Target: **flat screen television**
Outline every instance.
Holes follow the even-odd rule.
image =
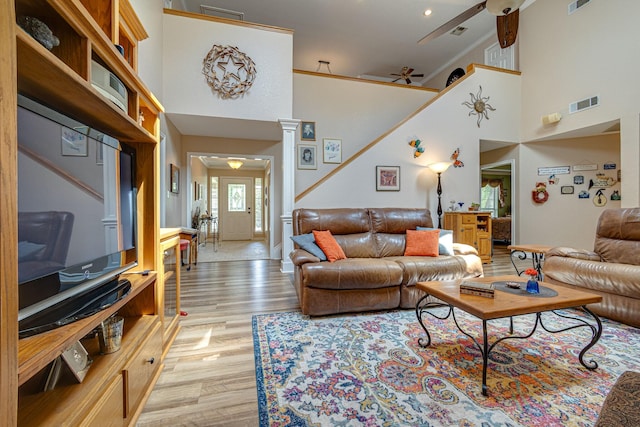
[[[104,133],[90,127],[20,94],[18,104],[18,248],[19,334],[21,338],[44,332],[80,319],[104,309],[128,294],[131,286],[128,280],[121,279],[120,275],[137,264],[136,245],[136,203],[135,150]]]

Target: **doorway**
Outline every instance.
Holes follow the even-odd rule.
[[[492,220],[492,236],[494,243],[501,244],[509,244],[515,240],[515,205],[516,199],[514,178],[515,174],[515,160],[506,160],[490,164],[481,165],[481,210],[493,211]]]
[[[190,152],[186,154],[188,159],[187,177],[189,184],[186,189],[202,189],[186,198],[186,208],[188,215],[192,216],[198,209],[218,225],[214,236],[211,229],[203,225],[202,236],[198,258],[199,262],[266,259],[272,259],[277,252],[274,248],[273,227],[273,212],[274,206],[269,188],[273,186],[273,156],[267,156]],[[241,166],[234,168],[229,164],[229,160],[240,160]],[[215,236],[217,245],[213,244]]]
[[[252,213],[253,198],[253,179],[244,177],[221,177],[221,196],[219,202],[220,218],[221,230],[221,241],[250,240],[253,238],[253,231],[254,217]]]

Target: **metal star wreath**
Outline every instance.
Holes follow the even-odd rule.
[[[210,88],[217,92],[220,97],[224,99],[234,99],[248,92],[254,81],[256,76],[256,71],[255,64],[249,56],[237,49],[237,47],[214,45],[203,60],[202,72]]]
[[[482,88],[483,87],[479,86],[479,91],[477,95],[470,93],[471,98],[471,102],[464,102],[461,104],[471,108],[468,116],[474,115],[478,115],[477,126],[480,127],[480,123],[483,118],[489,119],[488,115],[487,110],[495,111],[495,109],[488,103],[489,97],[482,97]]]

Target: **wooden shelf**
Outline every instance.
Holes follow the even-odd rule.
[[[153,286],[156,279],[156,274],[152,273],[147,276],[137,277],[127,276],[133,285],[130,294],[110,307],[89,317],[59,328],[30,337],[19,340],[18,363],[18,377],[19,385],[23,384],[42,369],[73,344],[78,341],[95,328],[95,326],[119,310],[126,304],[131,301],[149,286]]]
[[[97,337],[86,339],[82,342],[93,361],[82,383],[66,382],[49,391],[20,397],[18,425],[79,425],[82,421],[82,417],[91,407],[97,403],[99,397],[103,392],[102,388],[106,379],[111,379],[121,375],[121,371],[132,355],[159,324],[158,316],[140,316],[125,318],[121,350],[110,354],[100,354]],[[158,354],[158,364],[160,364],[160,354]]]
[[[89,9],[77,0],[49,0],[37,2],[30,0],[17,0],[16,5],[17,13],[36,17],[51,26],[52,31],[60,40],[60,45],[48,51],[16,24],[18,61],[18,91],[58,109],[63,109],[74,118],[123,141],[157,143],[159,139],[159,114],[164,108],[137,76],[137,37],[147,37],[127,0],[100,2],[88,1]],[[128,89],[127,112],[123,111],[91,86],[91,60],[95,60],[115,74]],[[115,45],[119,39],[119,28],[124,29],[123,39],[129,52],[126,58],[118,52]],[[125,16],[119,19],[119,7],[120,3]],[[93,100],[87,103],[77,101],[88,98]],[[112,28],[111,19],[116,20],[116,27]],[[134,32],[128,31],[129,26],[136,28]],[[140,120],[140,114],[144,116],[144,121]],[[99,100],[97,106],[93,99]]]

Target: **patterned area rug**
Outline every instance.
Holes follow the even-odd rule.
[[[428,316],[427,321],[432,340],[431,347],[422,348],[417,341],[426,336],[412,310],[311,318],[296,312],[259,315],[253,318],[254,345],[260,419],[260,426],[576,426],[593,426],[605,397],[618,377],[626,370],[640,371],[640,330],[603,319],[603,332],[599,342],[585,354],[585,362],[594,359],[600,366],[592,372],[578,362],[578,353],[592,337],[588,327],[551,335],[540,328],[528,340],[504,340],[490,353],[487,377],[488,397],[481,394],[482,357],[470,338],[459,332],[451,318],[442,320]],[[456,309],[456,316],[463,329],[481,334],[481,321]],[[489,321],[489,338],[508,334],[508,320]],[[572,321],[545,312],[543,318],[547,327],[559,329]],[[515,318],[516,332],[530,331],[536,317],[529,315]]]

